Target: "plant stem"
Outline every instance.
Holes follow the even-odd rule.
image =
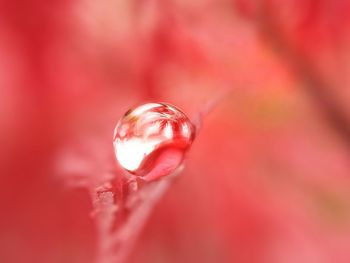
[[[182,166],[172,174],[153,182],[148,182],[140,187],[136,179],[129,181],[128,184],[138,184],[131,186],[134,188],[121,205],[117,206],[114,202],[114,195],[111,190],[98,194],[94,193],[93,195],[95,214],[97,217],[97,226],[99,234],[99,241],[100,245],[96,262],[101,263],[122,263],[126,261],[132,250],[136,242],[139,235],[142,230],[155,206],[166,192],[174,179],[181,171]],[[118,213],[123,213],[122,206],[130,212],[113,231],[113,226]]]

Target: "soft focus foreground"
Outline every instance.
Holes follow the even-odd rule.
[[[294,262],[350,262],[350,88],[350,4],[345,0],[310,0],[304,1],[282,0],[205,0],[201,1],[167,0],[54,1],[34,0],[22,1],[15,0],[0,2],[0,140],[1,204],[0,231],[0,262],[100,263],[99,246],[107,241],[100,238],[101,221],[92,215],[94,203],[89,189],[103,184],[107,180],[113,180],[115,201],[122,199],[123,173],[116,163],[112,147],[113,131],[117,121],[129,108],[143,102],[168,102],[178,106],[193,119],[209,103],[219,97],[215,108],[204,120],[203,126],[187,157],[185,169],[155,206],[127,261],[132,263],[185,262],[289,263]],[[105,255],[103,263],[114,260]]]

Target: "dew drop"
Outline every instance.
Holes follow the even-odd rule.
[[[141,177],[145,180],[149,181],[154,180],[174,172],[181,164],[187,151],[193,142],[195,135],[195,128],[186,115],[180,110],[174,106],[164,103],[147,103],[132,109],[128,110],[118,123],[115,129],[113,141],[116,157],[120,165],[131,174]]]

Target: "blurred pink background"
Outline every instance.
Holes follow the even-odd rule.
[[[127,262],[158,263],[196,262],[277,263],[305,262],[310,263],[350,263],[350,48],[350,3],[345,0],[308,0],[304,1],[282,0],[198,0],[194,1],[176,0],[54,0],[0,1],[0,208],[0,263],[56,263],[65,262],[84,263],[97,262],[98,241],[90,197],[86,189],[75,186],[78,176],[98,179],[106,173],[119,173],[113,156],[112,135],[117,121],[126,110],[140,103],[164,101],[178,106],[191,117],[195,116],[207,103],[225,93],[210,114],[205,118],[203,127],[187,157],[185,170],[155,207]]]

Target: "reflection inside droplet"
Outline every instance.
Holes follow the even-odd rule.
[[[168,174],[174,171],[183,161],[184,155],[191,145],[195,135],[195,128],[185,114],[177,108],[171,105],[163,103],[148,103],[127,111],[127,112],[116,126],[113,141],[116,157],[120,165],[126,170],[134,175],[143,177],[146,180],[152,180]]]

